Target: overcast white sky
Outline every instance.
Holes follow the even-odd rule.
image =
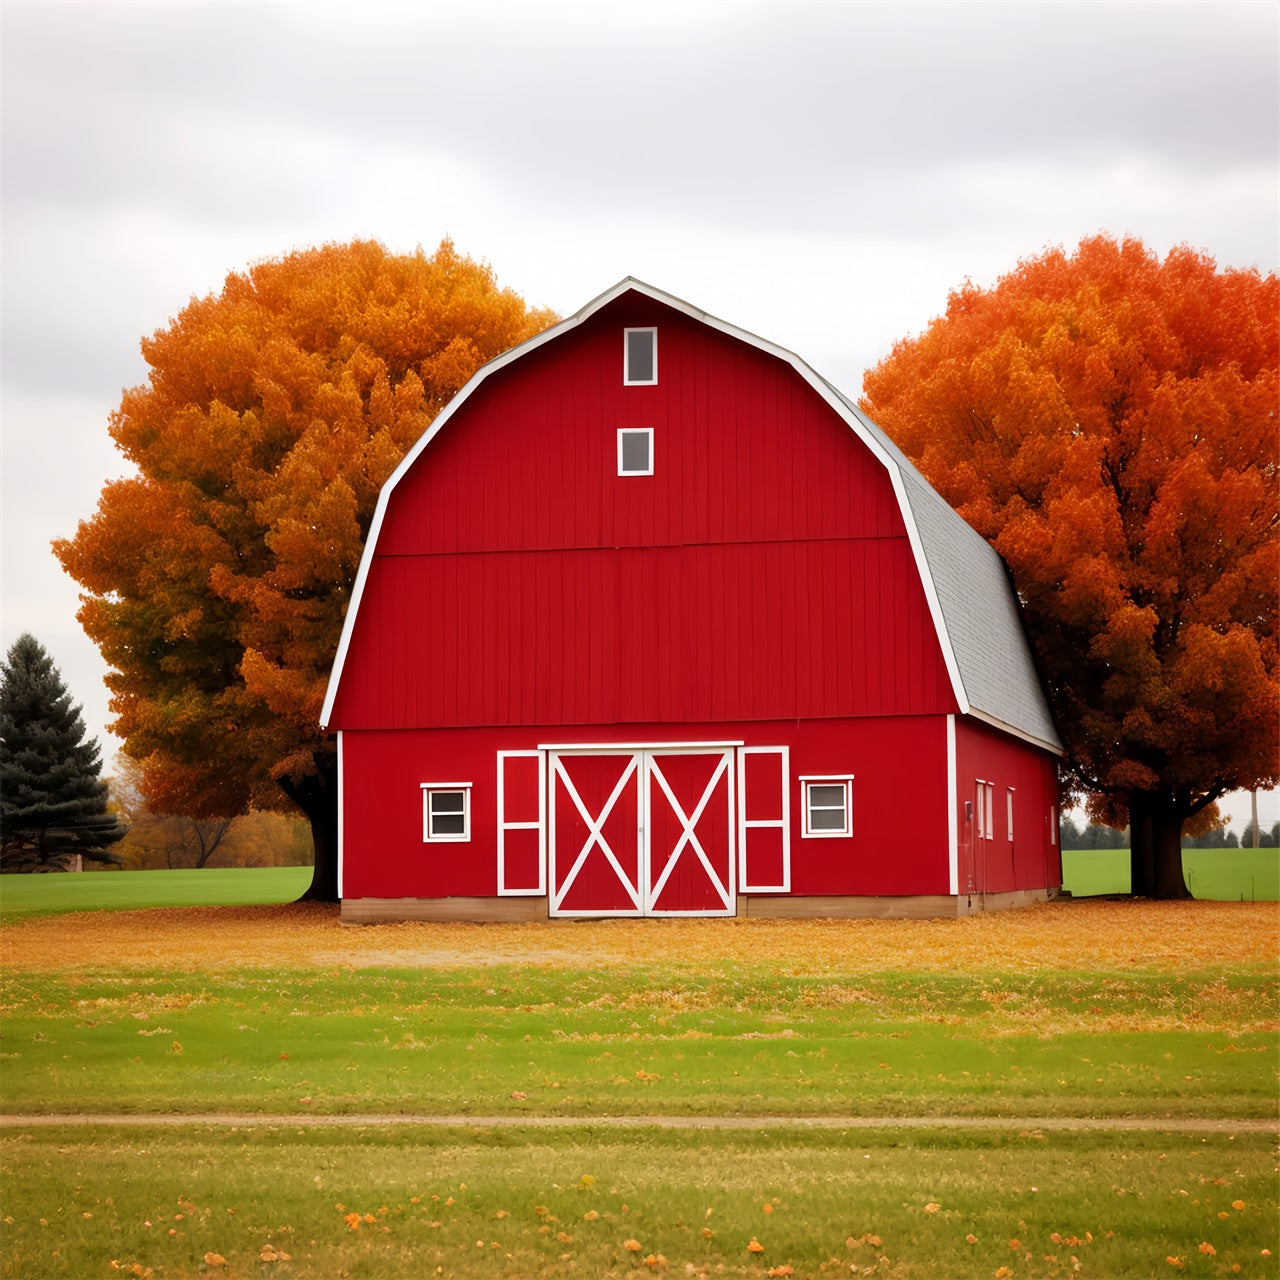
[[[146,380],[138,342],[247,263],[318,242],[370,236],[401,252],[448,237],[532,302],[568,314],[625,275],[635,275],[793,350],[851,395],[896,338],[920,331],[966,277],[988,285],[1020,258],[1101,230],[1139,236],[1159,252],[1185,242],[1232,266],[1277,269],[1280,5],[1245,4],[802,4],[486,5],[3,4],[3,648],[28,629],[49,648],[110,757],[102,660],[76,624],[77,593],[48,550],[93,511],[102,483],[125,469],[105,430],[122,388]],[[1263,798],[1263,822],[1280,818],[1276,794]]]

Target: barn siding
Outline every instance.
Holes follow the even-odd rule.
[[[1061,884],[1061,859],[1052,822],[1059,804],[1056,764],[1047,753],[1037,751],[983,724],[962,717],[956,726],[956,770],[959,846],[959,891],[963,894],[970,888],[979,893],[1000,893]],[[976,838],[976,821],[965,822],[965,803],[975,801],[977,781],[990,782],[994,790],[994,837],[980,845]],[[1014,839],[1008,839],[1007,792],[1014,788]]]
[[[783,362],[648,300],[622,299],[527,360],[516,361],[481,384],[396,488],[383,521],[330,724],[342,728],[700,721],[946,713],[958,709],[889,477],[842,420]],[[651,322],[658,326],[660,384],[650,388],[622,385],[621,329]],[[616,432],[619,426],[654,427],[655,476],[616,476]]]
[[[662,722],[935,714],[957,710],[906,539],[855,540],[566,551],[555,555],[529,552],[375,557],[344,677],[341,726],[351,728],[566,723],[600,724],[655,720]]]
[[[498,370],[470,395],[464,408],[430,444],[422,464],[401,480],[380,534],[378,552],[391,555],[792,540],[827,537],[905,536],[904,526],[884,470],[789,365],[650,302],[639,315],[619,302],[529,359]],[[621,330],[628,323],[658,321],[661,383],[652,387],[623,386],[621,376]],[[621,427],[654,427],[656,475],[646,478],[616,476],[616,430]]]
[[[787,746],[790,758],[791,892],[801,895],[947,894],[948,884],[945,718],[939,717],[886,717],[802,722],[703,723],[682,726],[678,738],[690,741],[745,740],[749,745]],[[608,734],[585,734],[581,726],[499,729],[417,730],[343,733],[343,898],[491,897],[497,894],[497,752],[532,749],[542,742],[608,739],[621,745],[672,739],[670,728],[653,722],[614,727]],[[836,839],[804,838],[801,776],[847,774],[853,777],[853,835]],[[433,781],[472,782],[471,841],[465,844],[427,844],[423,842],[421,785]],[[752,807],[748,816],[769,816],[767,808]]]

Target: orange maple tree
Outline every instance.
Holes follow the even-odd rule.
[[[1219,269],[1211,258],[1181,247],[1161,259],[1138,242],[1099,236],[1021,263],[989,290],[965,284],[921,336],[901,341],[864,379],[864,406],[960,513],[994,545],[1009,566],[1067,755],[1065,782],[1074,794],[1086,794],[1094,820],[1132,827],[1133,892],[1163,897],[1184,896],[1179,837],[1183,827],[1228,791],[1274,785],[1280,772],[1277,675],[1278,394],[1280,390],[1280,290],[1275,274]]]
[[[157,810],[200,817],[226,816],[294,801],[311,822],[317,862],[309,897],[336,900],[336,766],[333,745],[319,731],[318,718],[349,595],[380,488],[412,443],[480,365],[555,321],[497,284],[490,268],[458,254],[447,240],[433,254],[396,255],[368,241],[305,250],[228,276],[220,293],[192,301],[169,326],[142,342],[150,381],[127,391],[110,421],[111,436],[137,473],[105,486],[95,515],[54,549],[64,567],[84,588],[79,619],[108,662],[115,731],[142,766],[147,800]]]

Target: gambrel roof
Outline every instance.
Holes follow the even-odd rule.
[[[367,540],[335,660],[321,718],[323,726],[330,721],[363,592],[391,494],[430,443],[477,388],[493,374],[575,328],[626,293],[642,295],[788,364],[852,430],[889,474],[960,711],[1060,755],[1062,751],[1019,617],[1017,602],[1003,562],[993,548],[950,507],[891,440],[870,418],[794,353],[706,313],[669,294],[629,277],[595,298],[574,315],[480,367],[409,451],[382,490]]]

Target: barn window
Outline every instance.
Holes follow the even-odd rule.
[[[843,837],[851,834],[851,805],[852,777],[815,776],[800,778],[803,790],[804,837]]]
[[[657,383],[657,328],[624,328],[624,385],[653,385]]]
[[[979,779],[976,783],[977,839],[994,839],[994,819],[993,815],[994,803],[994,785]]]
[[[422,783],[424,812],[424,842],[464,842],[470,840],[470,808],[471,783]]]
[[[1007,822],[1008,840],[1013,843],[1014,837],[1014,795],[1015,789],[1011,787],[1007,791]]]
[[[618,476],[637,475],[653,475],[653,428],[644,428],[638,429],[624,428],[618,431]]]

